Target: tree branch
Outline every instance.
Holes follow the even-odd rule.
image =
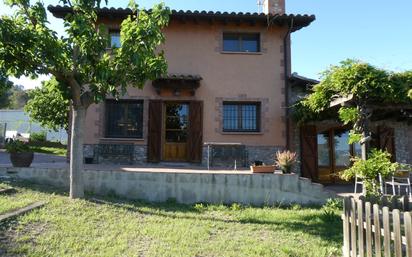
[[[35,18],[31,16],[28,10],[28,7],[26,5],[22,4],[22,8],[24,11],[24,12],[29,19],[33,26],[36,27],[37,23],[38,23],[37,20],[33,19]]]

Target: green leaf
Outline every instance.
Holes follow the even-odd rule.
[[[360,142],[362,138],[362,134],[354,132],[352,129],[349,134],[349,138],[348,143],[349,144],[359,143]]]
[[[341,107],[338,112],[339,112],[339,117],[344,124],[347,125],[347,124],[356,122],[359,119],[360,115],[359,110],[355,107]]]

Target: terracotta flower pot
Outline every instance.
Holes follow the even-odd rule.
[[[271,165],[265,165],[261,166],[250,166],[251,171],[254,173],[274,173],[275,170],[275,166]]]
[[[18,153],[10,153],[10,159],[13,166],[14,167],[30,167],[34,157],[34,153],[32,152],[20,152]]]

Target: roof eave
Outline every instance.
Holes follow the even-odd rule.
[[[292,19],[293,21],[293,25],[292,32],[296,31],[311,24],[316,18],[314,15],[295,15],[291,14],[275,15],[268,15],[261,13],[238,13],[197,11],[182,11],[172,10],[171,19],[182,20],[194,20],[198,21],[202,20],[211,21],[234,22],[260,23],[267,26],[269,20],[271,24],[281,25],[280,26],[291,24]],[[103,18],[118,19],[123,19],[132,13],[132,10],[128,8],[101,8],[98,12],[99,17]],[[48,9],[56,18],[63,18],[73,10],[69,6],[55,6],[49,5]]]

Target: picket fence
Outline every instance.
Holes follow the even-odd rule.
[[[407,197],[388,199],[384,198],[368,201],[361,197],[357,199],[350,197],[344,198],[343,229],[344,234],[343,255],[347,257],[365,256],[369,257],[376,256],[392,257],[390,256],[400,257],[404,256],[408,257],[412,257],[412,232],[411,203]]]

